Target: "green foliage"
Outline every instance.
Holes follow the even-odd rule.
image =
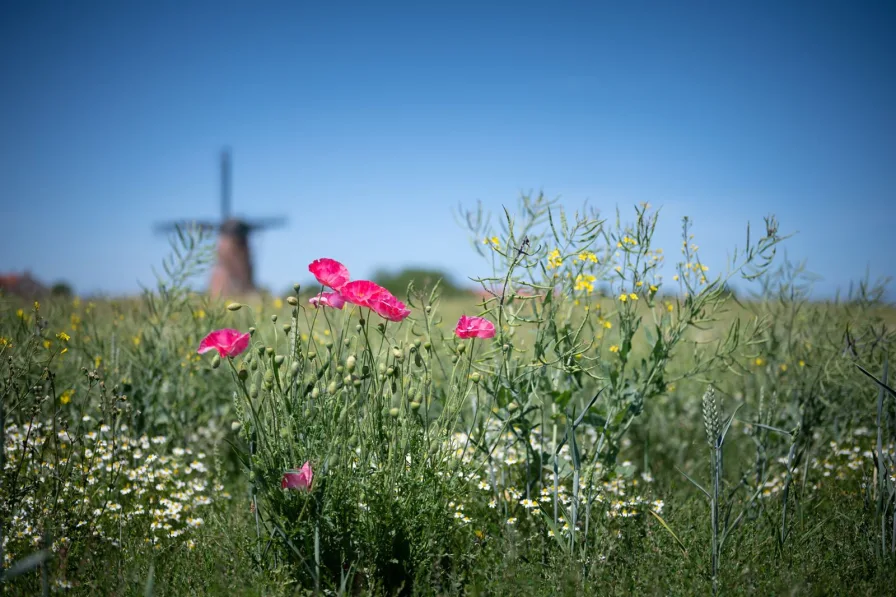
[[[516,214],[506,212],[493,231],[488,214],[461,213],[490,272],[479,278],[485,298],[455,297],[416,273],[388,288],[408,300],[413,314],[399,325],[348,304],[343,311],[310,308],[294,294],[228,309],[189,291],[190,280],[209,263],[210,246],[199,230],[177,235],[156,285],[136,300],[89,303],[63,296],[27,308],[0,298],[0,546],[0,593],[29,595],[64,589],[74,594],[195,594],[288,595],[329,591],[342,594],[601,594],[885,594],[896,581],[893,522],[896,445],[896,401],[890,392],[893,315],[879,285],[864,283],[842,301],[810,302],[811,278],[802,266],[772,261],[780,237],[775,219],[768,219],[761,238],[735,253],[724,275],[708,274],[685,220],[675,280],[660,279],[660,262],[674,258],[653,244],[658,214],[641,205],[627,222],[588,211],[570,214],[543,197],[523,197]],[[195,354],[200,339],[211,330],[227,327],[250,331],[250,349],[233,358]],[[495,339],[459,340],[453,333],[457,314],[479,313],[496,324]],[[308,462],[314,471],[310,487],[285,489],[280,482]],[[736,279],[760,279],[762,292],[748,300],[727,291]],[[708,381],[716,391],[698,400]]]
[[[407,268],[394,272],[386,270],[378,270],[373,276],[373,280],[397,296],[403,297],[410,285],[428,295],[437,285],[442,298],[455,298],[470,295],[470,290],[455,284],[450,275],[442,271],[418,268]]]

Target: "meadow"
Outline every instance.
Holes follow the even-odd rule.
[[[788,242],[773,217],[731,251],[726,272],[709,271],[685,219],[679,247],[653,246],[658,213],[645,204],[607,218],[586,209],[571,213],[541,196],[530,196],[506,214],[462,213],[482,265],[480,294],[443,299],[438,285],[418,283],[394,294],[351,276],[351,265],[316,258],[296,264],[296,278],[321,282],[280,296],[210,298],[189,290],[211,262],[212,246],[199,230],[179,232],[154,284],[142,296],[119,300],[0,298],[0,535],[0,594],[147,595],[436,595],[885,595],[896,585],[896,399],[888,373],[896,311],[883,301],[884,283],[861,282],[839,300],[811,301],[811,277],[777,250]],[[730,292],[732,283],[751,279],[762,291],[745,298]]]

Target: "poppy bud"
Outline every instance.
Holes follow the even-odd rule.
[[[389,415],[394,418],[396,418],[399,416],[400,412],[398,408],[391,408],[389,411]]]
[[[464,353],[466,349],[466,345],[464,344],[460,344],[457,346],[457,350],[458,354],[464,354]]]
[[[234,312],[240,310],[242,306],[242,304],[234,302],[229,304],[228,304],[226,308],[230,311]]]
[[[272,347],[265,347],[265,351],[264,351],[267,356],[272,356],[274,353],[274,348]]]
[[[248,331],[250,335],[250,336],[255,334],[256,328],[254,327],[249,327]]]
[[[245,381],[248,377],[248,372],[245,366],[241,366],[241,367],[238,371],[237,375],[238,377],[241,381]]]
[[[236,432],[240,430],[242,425],[240,421],[234,421],[231,423],[231,427],[232,431]]]
[[[274,361],[275,365],[279,366],[280,365],[284,362],[285,358],[283,355],[278,355],[274,357]]]
[[[278,316],[277,314],[273,314],[272,313],[271,318],[272,323],[276,323],[278,318]]]
[[[409,405],[412,411],[418,411],[421,405],[421,403],[417,401],[413,401]]]
[[[356,359],[354,355],[349,355],[347,359],[346,360],[346,370],[350,372],[354,371],[356,366]]]
[[[311,393],[311,397],[312,399],[316,399],[319,397],[320,393],[319,388],[315,386],[312,390]]]
[[[475,372],[471,375],[471,379],[474,383],[478,384],[481,380],[481,376],[479,372]]]
[[[211,362],[211,366],[213,369],[217,369],[220,365],[221,361],[220,356],[216,354],[217,355],[214,355]]]
[[[288,334],[290,332],[292,328],[291,324],[283,324],[282,328],[284,332]]]
[[[337,385],[335,381],[333,381],[327,386],[327,390],[328,394],[333,395],[336,393],[337,389]]]
[[[297,306],[298,304],[298,299],[294,296],[290,296],[286,298],[286,302],[291,306]]]
[[[309,351],[307,355],[308,360],[313,360],[316,356],[316,352],[314,351]]]
[[[343,365],[337,365],[336,368],[336,372],[340,374],[342,374],[343,373],[345,369]]]
[[[299,283],[295,283],[293,286],[294,291],[297,293],[299,293],[301,286]]]

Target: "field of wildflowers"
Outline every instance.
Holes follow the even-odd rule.
[[[843,301],[811,302],[804,269],[779,259],[775,251],[784,240],[773,217],[731,254],[726,272],[714,273],[704,264],[686,219],[678,252],[653,246],[658,214],[645,205],[635,208],[630,222],[584,210],[572,215],[542,196],[525,198],[497,224],[479,210],[461,214],[485,266],[479,298],[442,301],[438,289],[410,287],[401,298],[372,281],[352,279],[350,264],[311,255],[296,276],[313,275],[320,285],[285,296],[212,302],[187,290],[211,255],[202,231],[180,232],[156,286],[133,300],[21,302],[0,296],[0,535],[0,594],[512,594],[888,594],[896,584],[896,400],[887,371],[894,346],[894,311],[882,301],[882,286],[865,283]],[[736,279],[759,280],[763,291],[749,300],[736,299],[727,285]],[[663,279],[666,260],[675,260],[672,279]]]

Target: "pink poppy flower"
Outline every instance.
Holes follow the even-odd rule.
[[[234,357],[245,351],[249,344],[250,340],[250,333],[241,334],[238,330],[232,329],[222,329],[211,332],[201,341],[197,353],[202,354],[212,350],[217,350],[221,357]]]
[[[363,307],[372,308],[373,301],[378,299],[384,295],[390,294],[386,289],[372,282],[364,280],[356,280],[346,283],[340,290],[342,297],[348,302]]]
[[[458,322],[454,333],[461,339],[478,338],[488,339],[494,337],[496,332],[494,324],[489,320],[479,317],[469,317],[462,315]]]
[[[341,294],[337,292],[327,293],[323,293],[323,292],[318,295],[310,298],[309,302],[316,308],[322,305],[337,309],[342,309],[346,301]]]
[[[300,470],[293,469],[284,473],[281,482],[281,489],[296,489],[310,491],[313,478],[313,473],[310,461],[307,461]]]
[[[331,288],[338,291],[348,282],[350,278],[349,273],[346,267],[338,261],[328,258],[323,258],[313,261],[309,266],[309,270],[320,283]]]
[[[400,301],[390,293],[387,293],[374,298],[371,302],[370,308],[380,316],[388,320],[395,322],[399,322],[409,316],[410,311],[405,304]]]

